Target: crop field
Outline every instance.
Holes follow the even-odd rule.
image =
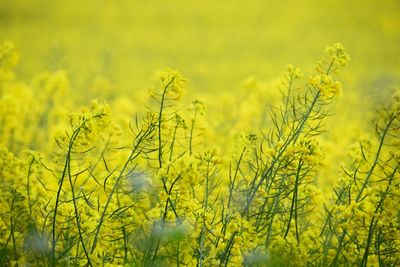
[[[291,0],[151,1],[122,0],[38,1],[0,0],[0,266],[345,266],[400,266],[400,1]]]

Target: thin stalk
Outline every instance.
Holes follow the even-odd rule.
[[[13,197],[10,209],[11,214],[10,219],[10,229],[13,246],[14,258],[15,262],[16,261],[18,260],[16,244],[16,242],[14,230],[14,218],[13,214],[14,210],[14,206],[15,196],[13,196]],[[15,191],[14,192],[15,194]]]
[[[168,196],[166,201],[165,203],[162,221],[160,232],[162,232],[164,229],[166,221],[168,210],[169,207],[172,207],[171,208],[179,222],[181,222],[177,213],[174,207],[171,199],[170,196],[172,192],[173,188],[176,183],[181,177],[181,175],[178,175],[172,183],[169,189],[168,191],[164,182],[164,189]],[[161,238],[162,237],[158,238],[155,250],[153,256],[153,261],[155,261],[158,253],[159,247],[161,242]]]
[[[377,152],[376,152],[374,161],[370,169],[367,174],[366,178],[365,178],[361,188],[357,196],[356,201],[357,202],[359,201],[362,195],[363,191],[366,187],[368,183],[371,176],[372,176],[373,172],[379,161],[379,159],[386,136],[390,127],[394,120],[395,120],[396,116],[391,116],[391,117],[385,128],[381,137],[381,138]]]
[[[163,163],[162,154],[163,154],[162,149],[162,117],[164,108],[165,98],[168,88],[171,85],[175,78],[173,78],[165,85],[161,98],[160,107],[158,121],[158,154],[159,168],[162,168],[162,161]]]
[[[79,217],[80,217],[79,214],[77,206],[75,194],[74,185],[72,181],[71,172],[71,167],[70,162],[72,161],[69,161],[68,164],[68,176],[72,194],[72,200],[74,208],[76,222],[77,224],[79,238],[86,257],[88,262],[89,267],[90,266],[93,266],[90,259],[85,243],[84,243],[82,230]]]
[[[28,172],[27,177],[27,188],[26,186],[27,194],[27,198],[29,210],[30,217],[32,218],[32,207],[31,200],[30,183],[30,178],[31,174],[32,166],[35,160],[33,157],[29,164]]]
[[[56,244],[56,221],[59,203],[63,184],[67,173],[68,163],[70,161],[72,150],[72,148],[76,139],[83,125],[82,124],[80,128],[79,126],[73,133],[70,139],[66,158],[61,178],[59,182],[59,186],[57,192],[56,200],[55,205],[53,216],[52,227],[52,253],[51,251],[52,259],[52,265],[55,266],[56,262],[55,250]]]
[[[296,239],[298,244],[299,242],[298,224],[297,217],[297,204],[299,181],[301,168],[303,164],[302,160],[300,158],[296,175],[294,189],[293,195],[292,199],[290,212],[289,219],[286,231],[284,236],[285,240],[289,232],[292,218],[294,216],[295,225],[296,233]]]
[[[204,207],[203,205],[204,213],[203,224],[202,229],[200,235],[199,261],[199,266],[202,267],[203,265],[203,260],[204,254],[203,256],[204,250],[205,235],[205,231],[206,225],[205,220],[208,207],[208,203],[209,187],[209,176],[210,164],[208,161],[207,166],[206,179],[206,183],[205,190],[206,188],[204,199]]]
[[[192,148],[193,134],[195,122],[197,115],[197,113],[198,111],[196,107],[194,117],[192,122],[190,131],[189,140],[189,154],[191,157],[192,153]]]

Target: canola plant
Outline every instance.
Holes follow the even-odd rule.
[[[244,65],[233,66],[228,51],[219,58],[214,53],[219,45],[218,40],[205,46],[204,54],[211,53],[214,73],[202,70],[184,48],[175,60],[189,71],[166,68],[158,72],[154,82],[146,75],[161,62],[149,55],[143,57],[138,65],[124,63],[115,69],[107,56],[102,54],[97,73],[87,71],[93,55],[74,54],[70,57],[75,61],[82,59],[82,64],[63,65],[63,51],[69,49],[56,44],[55,50],[43,52],[50,57],[39,62],[44,53],[26,55],[28,62],[24,65],[25,52],[29,43],[19,43],[53,21],[57,26],[76,7],[70,3],[63,7],[42,1],[49,11],[48,18],[34,20],[30,26],[23,19],[28,13],[33,17],[42,12],[42,7],[17,1],[15,5],[0,3],[2,19],[9,28],[8,34],[16,40],[0,42],[0,266],[399,266],[400,259],[400,91],[391,85],[396,81],[397,60],[386,57],[398,50],[391,42],[399,37],[397,12],[384,9],[397,5],[389,1],[374,12],[386,12],[387,16],[377,16],[385,30],[380,39],[388,46],[381,51],[383,59],[371,52],[377,43],[375,39],[364,45],[375,65],[362,65],[362,51],[351,53],[340,43],[329,44],[312,69],[307,61],[302,68],[289,64],[286,68],[273,61],[266,70],[276,69],[277,77],[266,82],[254,77],[243,79],[241,86],[214,92],[218,86],[229,87],[232,77],[249,70],[248,66],[260,63],[243,58]],[[164,7],[145,6],[142,16],[137,11],[133,25],[151,25],[136,30],[147,37],[132,50],[145,44],[158,55],[165,55],[163,49],[175,51],[177,36],[188,28],[199,29],[202,22],[210,31],[222,2],[213,8],[199,3],[188,4],[182,10],[190,10],[192,4],[207,12],[207,20],[198,13],[182,14],[183,20],[192,22],[187,25],[171,13],[180,2],[173,1]],[[117,24],[108,23],[123,9],[103,2],[108,8],[108,14],[93,9],[103,20],[99,33],[114,33],[118,48],[128,42],[117,27],[128,21],[123,15]],[[154,8],[154,13],[173,19],[164,26],[158,25],[145,15]],[[68,40],[84,36],[71,25],[71,29],[60,29]],[[238,20],[245,25],[249,17],[262,14],[253,6]],[[45,35],[31,42],[32,47],[45,47],[49,40]],[[381,89],[371,102],[361,100],[375,93],[367,84],[372,82]],[[79,19],[88,18],[86,27],[92,23],[90,11],[77,11]],[[303,20],[293,3],[290,20]],[[280,32],[269,32],[277,38],[291,27],[284,23]],[[227,22],[238,9],[231,5],[227,10]],[[293,48],[293,61],[305,59]],[[182,43],[200,44],[197,39],[189,41],[182,37]],[[82,7],[94,7],[91,1],[82,1]],[[209,77],[212,83],[191,77]],[[130,93],[130,78],[137,89]],[[354,16],[364,14],[365,10],[354,10]],[[332,24],[341,25],[337,17],[332,17]],[[366,10],[376,4],[365,1]],[[129,66],[138,76],[129,76]],[[173,28],[174,18],[182,27]],[[144,83],[148,84],[148,90],[139,90]],[[198,89],[214,83],[215,88]],[[384,58],[387,69],[379,67]],[[160,43],[165,34],[172,37]],[[388,75],[378,79],[381,70]],[[16,17],[5,16],[5,9]],[[199,25],[192,21],[192,16],[199,19]],[[128,49],[121,52],[128,56],[132,51]],[[355,73],[366,79],[356,80]],[[257,48],[248,55],[258,55]],[[328,0],[324,5],[336,6]],[[330,24],[320,18],[321,25]],[[320,15],[330,14],[327,8]],[[95,41],[103,40],[96,33]]]
[[[400,98],[396,94],[391,103],[379,111],[375,120],[376,137],[360,141],[357,147],[349,155],[329,194],[323,194],[317,183],[318,171],[324,159],[319,139],[324,130],[324,120],[330,114],[329,106],[342,89],[337,76],[349,59],[342,45],[336,44],[326,49],[326,54],[317,64],[315,73],[306,78],[300,69],[289,65],[281,83],[283,96],[281,104],[270,109],[264,124],[254,131],[239,134],[232,153],[223,155],[203,137],[206,130],[202,121],[205,111],[205,104],[197,99],[186,109],[179,103],[186,89],[187,80],[176,70],[167,69],[160,74],[160,83],[150,91],[148,110],[132,119],[114,118],[109,105],[95,101],[62,119],[63,96],[69,89],[68,79],[63,71],[39,76],[29,87],[14,79],[12,69],[19,58],[9,42],[2,44],[1,87],[1,181],[1,260],[3,264],[64,265],[128,265],[132,266],[171,265],[203,266],[312,265],[320,266],[361,265],[395,266],[399,260],[399,182],[399,138]],[[41,95],[35,95],[34,88],[41,88]]]

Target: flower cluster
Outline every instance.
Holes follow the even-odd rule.
[[[342,89],[342,85],[340,81],[337,81],[333,79],[331,75],[317,75],[313,77],[310,77],[309,81],[310,85],[319,90],[321,95],[324,99],[330,99],[336,96],[340,95]]]
[[[168,68],[161,72],[160,74],[160,78],[166,94],[170,97],[177,100],[181,99],[186,92],[186,86],[187,80],[184,78],[182,76],[178,71]]]

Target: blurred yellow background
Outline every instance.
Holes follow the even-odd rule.
[[[13,42],[21,56],[21,61],[15,70],[17,78],[29,82],[37,72],[65,70],[72,85],[72,106],[78,106],[96,98],[110,103],[115,113],[129,116],[142,109],[147,100],[148,87],[156,82],[156,72],[168,66],[178,70],[190,80],[186,102],[198,97],[205,102],[208,109],[207,122],[207,145],[217,145],[225,150],[234,149],[234,139],[240,131],[256,131],[266,111],[266,106],[279,104],[279,79],[289,63],[301,67],[308,77],[314,70],[315,64],[325,46],[338,42],[344,45],[351,58],[350,63],[342,73],[343,91],[331,113],[336,114],[327,121],[328,132],[324,146],[327,152],[327,173],[336,171],[348,148],[361,137],[374,132],[370,122],[376,107],[387,102],[387,98],[400,83],[400,1],[346,1],[342,0],[312,1],[262,1],[258,0],[238,1],[184,1],[180,0],[160,1],[106,1],[102,0],[60,1],[2,1],[0,3],[0,36]]]
[[[400,1],[337,1],[262,1],[258,0],[238,1],[184,1],[180,0],[160,1],[106,1],[102,0],[60,1],[2,1],[0,3],[0,38],[13,41],[21,55],[22,60],[17,69],[17,75],[28,78],[40,71],[52,69],[66,69],[76,89],[82,89],[90,85],[94,77],[100,75],[109,79],[119,92],[131,92],[146,88],[153,77],[154,72],[167,66],[180,70],[190,81],[190,89],[195,92],[213,92],[238,88],[241,82],[250,75],[266,80],[280,75],[288,62],[300,66],[306,71],[311,71],[324,46],[337,42],[343,43],[352,59],[344,78],[345,91],[361,87],[365,93],[384,89],[399,83],[400,57]]]

